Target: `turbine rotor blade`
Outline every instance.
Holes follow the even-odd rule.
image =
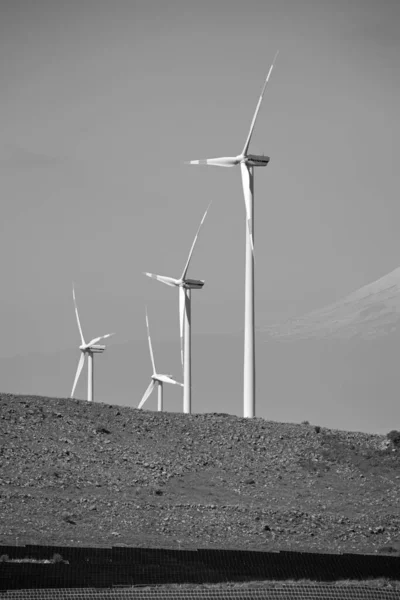
[[[277,51],[267,75],[266,79],[261,92],[251,124],[250,128],[243,150],[242,154],[246,156],[253,132],[253,131],[257,117],[262,101],[265,90],[271,74],[274,66],[275,61],[279,52]]]
[[[184,365],[184,336],[183,338],[184,330],[185,308],[185,302],[186,294],[185,289],[182,285],[179,289],[179,311],[180,333],[180,344],[181,358],[182,372]]]
[[[78,327],[81,339],[82,345],[85,345],[86,343],[84,339],[84,338],[80,321],[78,311],[75,295],[74,284],[73,286],[73,298],[76,316]]]
[[[181,277],[181,280],[184,280],[186,276],[188,270],[192,255],[199,233],[207,214],[210,207],[212,203],[212,201],[211,201],[208,206],[204,214],[196,233],[194,240],[192,244],[186,264]]]
[[[253,256],[254,258],[254,251],[253,228],[253,224],[250,213],[251,194],[250,185],[250,176],[249,167],[245,163],[241,163],[240,167],[241,167],[242,182],[246,212],[246,220],[250,242]]]
[[[179,280],[170,277],[158,275],[146,272],[144,272],[145,275],[151,278],[155,279],[172,287],[175,287],[179,285]]]
[[[109,333],[102,336],[97,337],[91,340],[86,346],[88,348],[89,348],[95,344],[97,344],[100,340],[108,338],[116,334],[114,333]]]
[[[153,369],[153,373],[156,373],[155,361],[154,358],[151,340],[149,326],[147,310],[147,306],[146,309],[146,322],[147,330],[148,342],[150,353],[151,360]]]
[[[186,164],[197,165],[204,165],[224,167],[232,167],[236,166],[239,162],[238,157],[220,157],[218,158],[202,159],[198,160],[186,161],[185,165]]]
[[[166,375],[157,375],[158,379],[163,382],[172,384],[177,385],[183,386],[183,383],[181,383]]]
[[[85,359],[85,354],[86,353],[82,352],[79,360],[77,369],[71,393],[71,398],[73,397],[78,380],[84,365]]]
[[[152,392],[156,384],[157,383],[153,380],[152,380],[149,385],[144,394],[138,406],[138,409],[141,409],[144,404]]]

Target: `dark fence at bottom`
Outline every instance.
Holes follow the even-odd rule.
[[[110,548],[57,547],[53,546],[0,546],[0,555],[8,555],[9,559],[32,558],[38,560],[51,559],[56,552],[68,563],[60,562],[47,564],[26,562],[16,563],[0,562],[0,590],[8,589],[111,587],[118,585],[148,585],[196,583],[240,582],[254,580],[271,580],[306,579],[323,582],[336,581],[342,579],[364,580],[370,578],[400,579],[400,556],[345,554],[323,554],[282,551],[273,553],[267,552],[202,549],[188,551],[118,547]]]
[[[283,584],[280,588],[266,588],[262,589],[246,588],[237,589],[217,587],[174,589],[156,587],[143,589],[130,588],[126,589],[104,589],[87,588],[83,589],[39,590],[15,590],[4,592],[4,600],[159,600],[399,600],[399,591],[362,586],[352,587],[323,584],[305,585],[300,584],[288,585]]]

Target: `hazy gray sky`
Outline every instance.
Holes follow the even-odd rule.
[[[85,333],[90,337],[111,331],[119,333],[109,345],[109,362],[113,344],[145,338],[144,304],[148,303],[154,340],[174,341],[178,330],[177,293],[141,275],[146,270],[177,277],[181,271],[197,225],[210,199],[214,200],[194,255],[190,275],[207,280],[203,291],[193,293],[193,333],[239,333],[243,327],[244,209],[239,170],[187,167],[184,160],[239,153],[242,148],[264,78],[277,48],[280,52],[258,120],[250,149],[271,156],[269,167],[256,172],[256,303],[259,328],[322,306],[400,266],[399,180],[400,3],[396,0],[257,0],[170,1],[74,0],[66,2],[47,0],[0,0],[0,38],[2,97],[0,112],[0,192],[2,211],[0,239],[2,339],[0,357],[71,349],[71,385],[79,339],[73,311],[70,283],[74,280]],[[145,387],[148,377],[138,372],[138,388]],[[223,401],[215,410],[233,412]],[[63,380],[58,394],[66,394]]]

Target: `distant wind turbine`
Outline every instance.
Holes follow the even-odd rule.
[[[107,346],[98,344],[100,340],[105,339],[115,334],[111,333],[97,337],[86,343],[84,338],[80,321],[78,311],[75,295],[75,291],[73,286],[73,298],[77,322],[82,344],[79,347],[81,354],[74,381],[71,394],[71,399],[74,395],[75,389],[82,370],[84,365],[86,354],[88,357],[88,377],[87,400],[91,403],[94,399],[94,370],[93,355],[96,353],[103,353],[106,347]]]
[[[145,272],[148,277],[153,278],[169,286],[179,288],[179,311],[180,333],[181,360],[184,376],[184,386],[183,413],[191,414],[191,289],[201,289],[204,285],[204,280],[197,280],[188,278],[187,274],[194,248],[201,228],[211,205],[210,203],[205,212],[199,226],[192,244],[187,261],[181,276],[179,279],[163,276]]]
[[[254,292],[254,180],[253,167],[265,167],[271,158],[263,155],[253,155],[248,152],[253,131],[264,93],[272,71],[278,52],[277,52],[268,73],[263,87],[258,102],[242,152],[238,156],[223,157],[190,161],[186,164],[199,165],[208,165],[224,167],[234,167],[240,165],[247,220],[246,235],[246,260],[245,283],[244,368],[244,380],[243,407],[244,417],[255,417],[255,315]]]
[[[158,374],[156,370],[154,357],[151,340],[148,320],[147,307],[146,310],[146,321],[148,341],[150,354],[153,370],[153,374],[151,377],[151,381],[142,398],[138,406],[140,410],[144,404],[151,394],[155,386],[158,384],[158,411],[163,411],[163,383],[168,383],[183,386],[183,384],[174,380],[171,375]]]

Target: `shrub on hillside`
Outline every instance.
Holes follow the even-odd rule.
[[[52,558],[51,561],[51,562],[55,563],[59,563],[64,562],[63,557],[58,553],[54,553]]]
[[[394,446],[399,447],[400,447],[400,431],[396,430],[392,430],[387,434],[387,438],[391,441]]]

